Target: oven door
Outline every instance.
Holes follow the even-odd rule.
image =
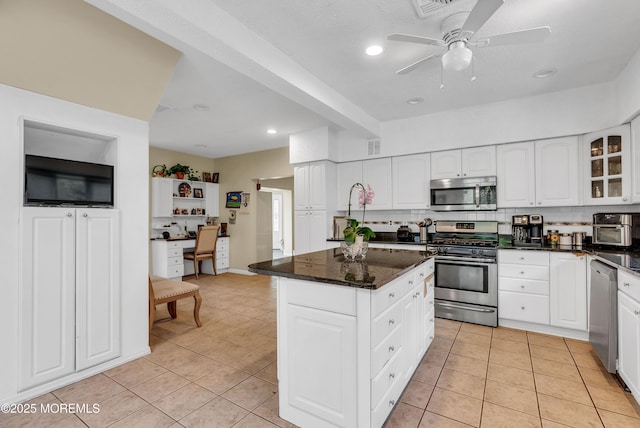
[[[625,225],[594,225],[593,230],[593,244],[600,245],[623,246],[631,246],[631,237],[629,231],[629,226]]]
[[[435,261],[435,298],[450,301],[497,307],[497,264],[493,260],[466,258],[446,256],[436,256]]]

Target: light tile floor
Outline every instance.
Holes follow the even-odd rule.
[[[276,283],[270,277],[223,274],[187,280],[200,284],[203,301],[201,312],[202,328],[196,328],[192,315],[192,303],[184,300],[179,303],[177,320],[156,322],[150,337],[152,353],[148,356],[36,398],[32,403],[100,403],[100,413],[0,415],[0,427],[234,427],[239,428],[293,426],[278,417],[276,366]],[[640,407],[599,364],[588,343],[504,328],[497,329],[439,319],[436,323],[436,338],[387,423],[387,428],[460,427],[640,427]],[[166,312],[158,311],[158,317],[168,316]]]

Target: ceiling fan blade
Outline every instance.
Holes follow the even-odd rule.
[[[544,41],[551,33],[550,27],[541,27],[496,35],[480,39],[471,44],[480,47],[489,47],[510,45],[519,44],[536,43]]]
[[[461,33],[471,33],[475,34],[486,22],[503,4],[505,0],[478,0],[475,6],[470,13],[461,30]]]
[[[436,56],[437,55],[430,55],[412,64],[397,71],[396,74],[400,75],[409,73],[420,66],[425,62]]]
[[[419,36],[403,34],[392,34],[387,37],[388,40],[414,43],[438,46],[444,46],[444,41],[440,39],[436,39]]]

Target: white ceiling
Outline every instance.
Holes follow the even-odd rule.
[[[435,47],[389,41],[385,38],[392,33],[407,33],[440,39],[440,22],[452,12],[472,9],[477,0],[457,0],[425,20],[418,18],[411,0],[191,0],[187,3],[168,0],[85,0],[182,51],[184,55],[161,101],[172,109],[156,114],[151,123],[150,139],[153,146],[212,157],[220,157],[286,146],[289,134],[327,125],[339,129],[348,129],[366,138],[376,135],[379,122],[403,118],[604,82],[614,79],[640,46],[640,0],[508,0],[477,33],[478,37],[542,26],[551,26],[551,36],[542,43],[512,47],[474,48],[476,80],[472,82],[470,70],[444,73],[442,90],[440,62],[436,59],[406,75],[396,75],[395,71],[441,49]],[[363,50],[372,43],[380,44],[386,49],[381,56],[368,57]],[[557,74],[547,79],[533,79],[534,72],[551,67],[558,69]],[[408,105],[406,99],[420,96],[426,101],[418,105]],[[195,111],[193,104],[205,104],[211,107],[209,111]],[[269,126],[278,129],[276,136],[265,134]]]

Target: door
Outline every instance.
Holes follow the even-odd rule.
[[[62,208],[24,207],[21,213],[21,234],[20,267],[22,288],[20,290],[20,317],[21,321],[19,358],[20,362],[19,389],[24,390],[74,372],[75,328],[75,248],[75,210]]]
[[[280,379],[288,384],[288,405],[317,416],[333,426],[348,427],[357,427],[357,417],[356,318],[352,316],[289,304],[287,308],[287,338],[289,345],[287,355],[287,379]]]
[[[456,178],[461,178],[461,168],[462,156],[460,150],[451,150],[449,151],[435,152],[431,153],[431,179]]]
[[[309,165],[303,165],[294,167],[294,202],[295,210],[305,210],[309,209]]]
[[[639,303],[622,292],[618,292],[618,325],[619,337],[618,342],[619,356],[619,365],[618,372],[622,378],[629,387],[635,397],[640,397],[640,303]]]
[[[151,205],[152,217],[169,217],[173,216],[173,180],[165,178],[157,178],[153,177],[151,183]]]
[[[533,142],[518,143],[501,145],[497,147],[497,200],[498,208],[509,207],[530,207],[534,206],[535,198],[535,151]]]
[[[272,252],[273,245],[272,241],[273,237],[272,233],[272,192],[258,191],[257,194],[257,223],[256,252],[256,261],[272,260],[273,250]]]
[[[425,209],[430,207],[430,190],[429,186],[430,176],[430,154],[425,154],[396,157],[392,158],[393,188],[393,209]]]
[[[76,370],[81,370],[115,358],[120,355],[120,319],[119,304],[120,300],[119,241],[119,211],[110,209],[78,209],[76,213],[76,284],[75,288],[76,298]]]
[[[326,165],[322,162],[318,162],[314,163],[311,163],[308,168],[308,187],[306,191],[308,192],[308,201],[309,209],[314,210],[322,210],[326,209],[326,199],[327,195],[326,186],[327,181],[326,176]]]
[[[283,197],[282,193],[273,191],[272,194],[272,249],[275,250],[283,250],[283,209],[282,211],[283,203]]]
[[[564,137],[535,142],[536,157],[536,198],[537,206],[574,206],[579,205],[581,201],[580,195],[579,152],[578,137]]]
[[[358,193],[356,188],[352,193],[351,190],[352,186],[356,183],[362,183],[363,178],[362,173],[362,161],[356,161],[352,162],[348,162],[337,164],[337,190],[336,209],[340,211],[347,211],[349,208],[349,202],[351,202],[351,211],[358,210]],[[351,192],[351,200],[349,198]]]
[[[462,177],[471,177],[496,176],[496,146],[483,146],[466,149],[462,149],[461,155],[462,159]]]
[[[550,276],[549,280],[550,300],[550,322],[552,326],[569,328],[578,330],[587,331],[587,297],[586,274],[586,256],[576,256],[570,253],[558,253],[550,252]]]
[[[368,160],[362,162],[362,183],[366,190],[370,186],[375,194],[372,203],[367,205],[366,209],[377,210],[392,209],[392,175],[391,158],[378,159]],[[358,207],[356,198],[356,203],[355,207]]]

